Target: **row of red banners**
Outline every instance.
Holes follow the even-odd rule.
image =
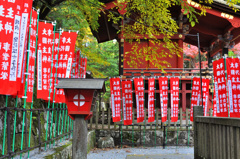
[[[213,62],[214,80],[214,111],[213,115],[215,116],[226,117],[230,116],[231,117],[240,117],[240,62],[239,58],[223,58]]]
[[[144,78],[134,78],[133,81],[129,80],[124,80],[121,82],[120,78],[110,78],[111,99],[112,113],[113,122],[117,122],[121,120],[121,114],[120,110],[121,104],[121,93],[120,88],[122,88],[122,97],[123,115],[124,125],[132,125],[132,107],[133,99],[132,94],[133,84],[134,82],[137,114],[137,122],[143,122],[144,120]],[[148,89],[149,87],[148,94],[148,122],[152,122],[155,121],[155,78],[148,78]],[[162,121],[164,122],[168,119],[166,118],[167,114],[168,91],[168,78],[159,78],[160,94],[162,117]],[[179,90],[179,78],[170,78],[171,88],[174,88],[174,90],[171,94],[175,96],[172,99],[175,105],[172,108],[174,109],[171,114],[171,119],[174,123],[176,117],[178,113],[178,101],[179,93],[175,92]]]
[[[119,78],[110,78],[111,103],[112,111],[112,116],[113,122],[117,122],[121,121],[121,98],[122,100],[122,113],[124,125],[131,125],[132,123],[133,99],[132,94],[133,96],[133,88],[135,91],[135,98],[137,117],[137,122],[144,122],[144,78],[134,78],[132,83],[132,80],[122,80]],[[155,105],[156,99],[155,88],[156,90],[155,80],[158,80],[159,86],[160,101],[161,117],[162,122],[167,122],[168,94],[168,90],[169,92],[168,85],[170,80],[171,118],[171,122],[178,122],[179,106],[179,91],[180,79],[177,77],[172,77],[169,79],[166,77],[159,77],[158,79],[152,78],[148,78],[148,102],[147,106],[148,112],[148,122],[155,122]],[[200,104],[200,99],[201,94],[200,89],[200,78],[195,77],[192,81],[192,87],[191,110],[191,121],[193,121],[192,115],[192,111],[193,107]],[[209,87],[210,79],[202,79],[203,99],[204,111],[204,115],[207,116],[208,105],[209,91]]]
[[[213,62],[214,80],[213,108],[213,116],[222,117],[240,117],[240,62],[239,58],[229,58],[223,59],[223,58]],[[121,114],[120,110],[121,104],[121,93],[120,88],[122,88],[122,94],[123,116],[124,124],[128,125],[132,124],[132,108],[133,100],[132,96],[133,84],[134,82],[135,97],[136,101],[137,117],[137,122],[142,122],[144,119],[144,78],[134,78],[133,81],[129,80],[125,80],[121,82],[120,78],[110,78],[111,98],[111,103],[113,114],[113,121],[116,122],[121,120]],[[209,90],[210,79],[203,78],[202,81],[197,76],[192,79],[191,109],[190,116],[190,120],[193,121],[193,106],[199,105],[203,105],[204,116],[208,116],[207,115],[209,108],[208,103],[210,97]],[[175,77],[170,77],[170,95],[171,99],[170,103],[171,107],[171,122],[178,122],[179,95],[179,78]],[[162,122],[165,122],[167,119],[168,95],[168,77],[161,77],[157,79],[159,83],[160,102]],[[152,122],[155,121],[155,78],[149,78],[148,81],[148,122]],[[201,86],[202,90],[203,97],[201,97]],[[203,103],[200,101],[203,100]]]
[[[7,95],[17,96],[20,98],[27,98],[26,102],[32,102],[33,92],[35,64],[37,68],[37,98],[38,98],[48,101],[48,100],[60,103],[64,103],[65,99],[63,90],[54,90],[54,87],[57,85],[58,81],[56,77],[61,78],[86,78],[86,73],[87,59],[80,56],[80,51],[74,54],[75,48],[75,44],[77,37],[77,32],[65,31],[67,32],[53,33],[55,23],[39,22],[38,17],[38,13],[32,9],[32,0],[7,0],[0,2],[0,37],[5,37],[0,39],[0,94]],[[25,83],[27,80],[27,87],[25,88]],[[26,80],[26,74],[28,78]],[[25,89],[26,89],[26,95],[25,95]],[[37,34],[38,36],[38,42],[37,39]]]

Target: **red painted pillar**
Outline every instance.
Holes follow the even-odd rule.
[[[178,69],[179,68],[183,68],[184,66],[183,55],[183,51],[180,52],[180,57],[178,57],[177,64]],[[179,39],[178,42],[179,47],[183,48],[183,40],[181,39]],[[183,36],[181,34],[179,36]],[[180,37],[180,38],[181,38],[182,37]]]

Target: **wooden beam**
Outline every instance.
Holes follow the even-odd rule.
[[[219,36],[217,35],[222,35],[223,31],[221,30],[209,27],[206,27],[206,25],[199,25],[201,24],[197,25],[194,27],[193,26],[193,30],[195,30],[201,33],[214,36],[215,37]]]

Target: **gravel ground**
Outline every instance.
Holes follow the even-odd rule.
[[[149,147],[147,148],[133,148],[113,149],[96,149],[91,151],[88,155],[88,159],[139,159],[150,158],[155,159],[159,158],[166,159],[174,159],[178,158],[189,159],[193,159],[194,157],[194,148],[192,147],[176,147],[167,147],[164,149],[161,147]]]

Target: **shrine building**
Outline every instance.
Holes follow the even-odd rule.
[[[217,56],[223,56],[224,54],[228,54],[228,50],[236,44],[240,42],[240,12],[236,12],[226,4],[226,2],[222,0],[214,0],[212,4],[201,4],[211,7],[211,9],[206,9],[206,16],[197,16],[198,22],[192,28],[186,14],[185,16],[180,6],[173,6],[169,9],[173,18],[177,23],[179,27],[178,33],[171,37],[171,40],[177,43],[181,47],[183,47],[183,42],[193,45],[198,47],[198,36],[188,36],[189,34],[194,35],[199,34],[199,38],[200,50],[203,52],[207,52],[208,62],[208,68],[202,70],[202,76],[208,78],[212,78],[212,60]],[[129,65],[130,57],[128,57],[132,54],[124,55],[132,50],[133,45],[137,43],[139,47],[150,46],[157,47],[160,53],[163,49],[162,47],[152,43],[142,35],[142,38],[139,44],[134,40],[131,44],[128,39],[123,37],[121,32],[118,32],[121,24],[131,24],[132,20],[126,19],[118,22],[119,25],[114,24],[112,20],[108,21],[108,15],[110,11],[112,11],[123,15],[123,11],[116,9],[116,5],[117,0],[98,0],[106,5],[104,12],[100,12],[100,16],[98,21],[100,25],[97,32],[92,31],[94,35],[99,43],[100,43],[115,39],[119,42],[119,75],[123,78],[129,78],[143,76],[146,78],[152,76],[181,76],[180,97],[180,106],[184,112],[186,108],[190,108],[191,80],[191,76],[199,76],[199,71],[194,73],[194,69],[184,68],[183,53],[182,51],[179,58],[176,54],[171,58],[157,59],[160,60],[165,60],[171,64],[171,67],[167,66],[164,73],[159,69],[155,67],[153,63],[143,58],[140,65],[136,68]],[[188,4],[196,9],[196,11],[200,11],[199,4],[197,1],[187,0]],[[157,105],[160,105],[159,100],[159,87],[156,88],[157,96]],[[210,97],[208,103],[211,108],[212,102],[212,97]],[[163,39],[163,35],[157,36],[158,39]],[[147,80],[145,80],[145,85],[147,88]],[[147,99],[145,102],[145,107],[147,107]],[[239,10],[240,7],[236,6]]]

